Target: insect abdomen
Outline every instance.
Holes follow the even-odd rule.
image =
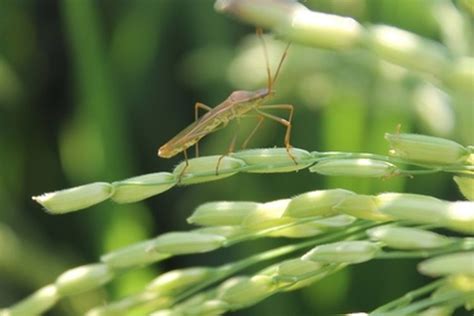
[[[215,130],[218,126],[227,122],[227,120],[216,120],[206,125],[197,125],[193,124],[188,128],[184,130],[176,136],[161,147],[158,152],[158,156],[165,158],[170,158],[182,152],[188,148],[194,145],[201,139],[208,134]]]

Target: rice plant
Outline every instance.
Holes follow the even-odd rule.
[[[352,61],[350,54],[367,54],[371,64],[380,63],[393,72],[390,76],[404,73],[419,94],[427,93],[439,102],[447,95],[454,105],[457,141],[439,135],[443,130],[432,128],[438,136],[403,131],[405,127],[383,125],[386,130],[377,136],[384,139],[389,150],[385,153],[333,149],[329,141],[329,150],[291,147],[291,157],[285,148],[275,147],[237,150],[228,154],[206,155],[181,162],[173,170],[153,172],[124,179],[101,180],[34,196],[33,200],[50,215],[69,216],[65,213],[98,212],[96,205],[133,205],[153,197],[157,199],[171,192],[181,193],[183,188],[214,183],[225,188],[233,184],[227,180],[242,177],[262,177],[262,182],[279,181],[290,190],[292,184],[283,177],[288,174],[302,177],[308,174],[329,179],[374,179],[377,187],[367,190],[362,185],[328,185],[264,200],[248,199],[242,186],[228,188],[236,198],[220,199],[217,189],[212,200],[194,206],[181,221],[193,226],[186,229],[169,230],[104,252],[92,262],[68,269],[27,297],[0,310],[0,316],[37,315],[49,312],[62,302],[101,290],[107,293],[99,302],[86,299],[85,315],[153,315],[157,316],[218,315],[234,312],[245,313],[275,296],[282,300],[292,292],[298,293],[359,267],[378,267],[370,264],[409,262],[411,269],[424,276],[423,285],[395,295],[384,303],[359,310],[335,309],[330,313],[401,316],[408,315],[459,315],[472,312],[474,305],[474,150],[472,138],[474,64],[469,47],[463,46],[471,31],[472,5],[465,1],[454,4],[449,1],[437,1],[430,4],[445,37],[439,42],[393,26],[358,23],[355,18],[313,11],[304,4],[289,0],[217,0],[214,6],[217,13],[233,16],[235,22],[264,28],[282,42],[291,42],[304,65],[297,73],[306,80],[281,80],[291,89],[304,91],[300,100],[308,97],[307,82],[325,82],[314,76],[312,57],[335,52]],[[182,256],[189,256],[192,265],[163,270],[122,296],[114,294],[111,286],[131,273],[173,261]],[[447,185],[457,189],[463,198],[454,201],[404,188],[388,190],[384,186],[396,181],[428,178],[437,175],[435,186]],[[250,247],[263,241],[266,249],[248,254],[215,259],[221,251]],[[252,38],[243,53],[233,59],[233,65],[242,72],[248,62],[246,54],[259,45]],[[68,0],[65,9],[71,29],[78,26],[77,5]],[[395,272],[388,267],[386,271],[374,270],[369,273],[382,277]],[[231,72],[231,79],[237,82],[245,81],[245,74]],[[347,137],[351,126],[339,126],[337,133]],[[452,35],[452,29],[463,23],[462,34]],[[327,50],[323,52],[301,51],[308,47]],[[450,22],[439,15],[441,11],[450,13]],[[369,298],[376,293],[366,292],[358,294]],[[281,44],[271,41],[270,51]],[[14,245],[13,239],[4,238],[0,226],[0,236]],[[392,284],[375,284],[379,287],[390,287]],[[266,73],[254,80],[258,84]],[[330,68],[327,78],[335,75]],[[291,314],[308,313],[294,310]],[[314,137],[308,133],[305,137],[310,140]],[[257,185],[250,189],[264,190]]]

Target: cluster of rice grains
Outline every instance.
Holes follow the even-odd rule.
[[[386,134],[385,137],[391,146],[390,157],[367,153],[331,152],[310,152],[302,149],[292,148],[292,154],[295,158],[296,164],[288,155],[285,148],[273,148],[242,150],[227,156],[207,156],[190,159],[184,173],[185,162],[180,163],[172,172],[160,172],[143,175],[111,183],[97,182],[41,195],[32,198],[50,212],[56,214],[71,212],[87,208],[108,199],[118,203],[130,203],[139,201],[164,192],[177,185],[187,185],[218,180],[241,172],[256,173],[277,173],[290,172],[310,167],[308,171],[331,176],[346,176],[388,178],[394,176],[446,172],[458,174],[454,179],[466,197],[472,197],[471,183],[474,160],[471,147],[465,147],[453,141],[436,137],[414,134]],[[216,164],[221,159],[218,172],[216,172]],[[412,166],[409,170],[403,169],[402,165]]]
[[[474,239],[467,237],[449,237],[431,230],[435,228],[442,228],[459,233],[472,235],[474,231],[474,203],[469,201],[448,202],[427,196],[404,193],[385,193],[377,195],[360,195],[344,189],[332,189],[307,192],[292,198],[261,203],[251,202],[212,202],[201,205],[188,217],[188,222],[202,227],[190,231],[172,232],[102,255],[100,262],[83,266],[67,271],[58,277],[54,283],[43,288],[5,312],[6,315],[19,315],[32,312],[39,313],[51,307],[59,298],[83,292],[103,285],[125,271],[148,265],[178,255],[209,252],[216,249],[259,238],[284,237],[295,239],[294,243],[218,267],[197,267],[170,271],[159,276],[140,292],[115,302],[91,310],[87,315],[114,315],[125,314],[132,309],[141,308],[158,311],[154,315],[215,315],[252,305],[275,293],[294,290],[311,284],[349,265],[376,259],[417,258],[428,258],[420,263],[418,268],[421,273],[435,277],[443,277],[432,290],[432,305],[437,305],[455,297],[459,304],[470,304],[474,295],[472,280],[474,273]],[[307,250],[303,255],[273,264],[251,276],[232,276],[237,272],[254,264],[293,253],[299,250]],[[442,308],[455,308],[452,302]]]
[[[423,274],[443,278],[427,287],[432,293],[427,305],[407,304],[385,305],[373,313],[383,313],[393,308],[402,314],[414,308],[430,311],[441,308],[450,312],[462,304],[470,308],[474,293],[474,240],[469,237],[448,237],[432,230],[441,228],[468,235],[474,234],[474,202],[468,201],[449,202],[428,196],[405,193],[384,193],[376,195],[363,195],[343,189],[311,191],[294,197],[265,203],[232,201],[206,203],[198,207],[187,220],[191,223],[202,227],[190,231],[172,232],[102,255],[100,262],[72,269],[59,276],[56,281],[5,311],[4,315],[22,315],[26,313],[39,313],[50,308],[62,297],[86,291],[103,285],[125,271],[158,262],[177,255],[208,252],[258,238],[287,237],[297,242],[218,267],[197,267],[171,271],[157,277],[142,292],[91,310],[88,315],[110,315],[125,314],[132,309],[143,308],[158,315],[215,315],[252,305],[277,292],[294,290],[306,286],[349,265],[376,259],[417,258],[429,258],[419,263],[418,270]],[[448,140],[420,135],[406,134],[386,134],[391,146],[391,156],[386,157],[344,153],[311,153],[297,149],[293,150],[300,164],[295,165],[288,157],[284,148],[247,150],[223,159],[222,174],[215,175],[216,157],[203,157],[189,161],[190,165],[184,177],[190,184],[214,180],[242,171],[263,172],[286,172],[307,167],[311,170],[330,175],[342,175],[388,177],[410,172],[416,174],[416,170],[402,170],[397,164],[413,164],[421,168],[423,172],[456,172],[455,181],[468,200],[473,198],[474,179],[468,175],[472,170],[472,150]],[[46,194],[35,199],[54,214],[78,210],[109,198],[119,203],[134,202],[162,192],[177,184],[180,166],[172,173],[157,173],[112,183],[96,183]],[[251,276],[233,276],[238,272],[254,264],[306,249],[306,254],[274,264]],[[426,292],[418,289],[412,300]]]

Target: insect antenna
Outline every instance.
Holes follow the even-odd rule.
[[[287,57],[287,53],[289,48],[291,44],[291,42],[289,42],[286,47],[283,53],[279,63],[274,77],[273,76],[273,80],[272,85],[274,85],[277,79],[280,72],[280,70],[286,57]]]
[[[267,73],[267,81],[268,91],[272,91],[272,87],[275,83],[277,79],[284,61],[287,55],[288,50],[291,44],[291,42],[288,43],[283,53],[279,63],[276,70],[275,75],[272,80],[272,78],[271,71],[269,61],[267,48],[262,34],[262,30],[259,26],[256,30],[257,35],[262,43],[266,65]]]
[[[272,83],[272,78],[271,71],[269,63],[268,53],[265,42],[262,35],[262,30],[259,26],[256,30],[257,35],[259,38],[261,42],[263,47],[265,60],[266,64],[267,76],[267,83],[268,91],[271,91]]]

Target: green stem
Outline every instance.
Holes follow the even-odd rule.
[[[322,244],[338,240],[346,239],[352,237],[358,237],[362,236],[361,231],[363,232],[370,227],[377,226],[372,223],[363,222],[360,224],[350,228],[345,231],[331,233],[325,236],[319,237],[293,245],[285,246],[254,255],[236,262],[227,264],[218,268],[219,272],[213,277],[188,290],[177,296],[173,303],[173,305],[187,298],[212,284],[224,279],[248,267],[261,262],[285,255],[306,248],[313,247],[318,244]]]
[[[434,298],[432,297],[424,299],[400,309],[389,313],[384,313],[384,315],[389,316],[400,316],[411,315],[421,310],[434,306],[447,303],[451,305],[460,305],[470,299],[474,298],[474,291],[470,291],[463,294],[457,293],[448,293],[440,295]]]
[[[241,242],[251,240],[257,239],[265,236],[271,233],[288,228],[317,220],[325,218],[320,216],[316,216],[314,217],[310,217],[296,220],[293,222],[285,224],[272,227],[257,231],[251,230],[241,235],[237,235],[236,237],[230,238],[225,242],[224,247],[228,247]]]
[[[387,315],[384,313],[396,307],[401,306],[408,304],[416,298],[431,292],[444,284],[447,281],[444,279],[440,279],[422,287],[415,290],[407,293],[401,297],[386,304],[376,309],[369,314],[371,316],[376,316]]]
[[[467,238],[446,247],[439,249],[430,250],[410,251],[403,251],[379,252],[376,257],[376,259],[392,259],[415,258],[425,258],[445,254],[454,252],[462,250],[470,250],[474,249],[474,244],[471,239]]]

